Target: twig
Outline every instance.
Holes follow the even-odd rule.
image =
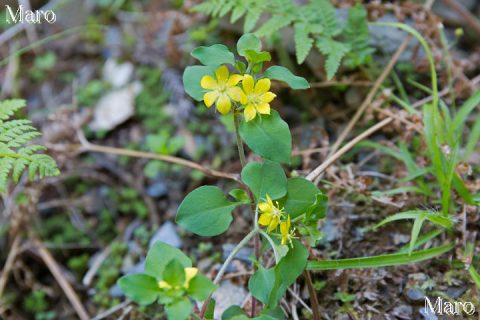
[[[19,247],[21,238],[19,234],[18,233],[15,237],[11,247],[6,261],[0,278],[0,298],[2,297],[4,289],[8,280],[8,277],[18,252]]]
[[[310,298],[310,302],[312,306],[313,318],[315,320],[320,320],[321,318],[319,312],[319,304],[314,286],[313,285],[310,273],[307,269],[303,273],[307,284],[307,288],[309,292]]]
[[[332,155],[324,162],[307,175],[306,179],[312,181],[316,179],[321,173],[339,158],[354,147],[356,144],[372,134],[385,126],[393,121],[394,119],[389,117],[378,123],[362,133],[349,142],[334,154]]]
[[[60,286],[63,290],[66,296],[70,302],[75,311],[81,320],[86,320],[91,319],[82,304],[78,296],[70,284],[65,278],[62,273],[59,266],[48,250],[39,239],[32,235],[32,241],[38,251],[40,256]]]
[[[479,36],[480,34],[480,23],[476,17],[463,6],[460,2],[453,0],[443,0],[443,3],[451,9],[459,14],[470,28],[474,30]]]
[[[238,113],[234,112],[234,124],[235,130],[236,142],[238,150],[238,152],[242,168],[245,166],[246,162],[244,149],[242,140],[241,139],[239,131],[240,121],[240,117]]]
[[[116,305],[92,318],[92,320],[100,320],[106,318],[120,310],[126,307],[131,304],[131,301],[130,300],[126,300],[126,301]]]
[[[79,138],[81,142],[81,146],[77,146],[78,152],[95,152],[119,155],[140,158],[158,160],[180,165],[201,171],[207,175],[222,178],[233,180],[239,182],[240,180],[237,174],[226,173],[205,167],[195,162],[191,161],[185,159],[167,155],[161,155],[153,153],[118,148],[106,146],[96,145],[89,142],[79,133]]]
[[[371,103],[377,92],[397,62],[403,52],[407,47],[411,37],[410,35],[407,35],[396,51],[387,65],[383,70],[379,77],[375,82],[373,86],[365,99],[353,117],[349,122],[338,138],[335,143],[332,147],[330,151],[329,156],[335,153],[351,131],[356,123],[357,123],[361,116]],[[425,10],[429,10],[433,4],[434,0],[428,0],[424,6]]]
[[[109,255],[111,251],[111,246],[108,246],[97,256],[90,268],[85,275],[82,281],[83,285],[89,287],[94,277],[98,270]]]
[[[341,133],[336,141],[332,146],[330,150],[329,155],[330,156],[335,153],[363,114],[366,109],[370,105],[378,90],[387,77],[399,58],[403,52],[407,47],[411,37],[407,36],[396,51],[391,59],[379,77],[375,82],[372,88],[363,102],[347,125]]]
[[[303,299],[289,287],[287,289],[292,296],[309,312],[313,314],[313,312],[311,308],[307,305],[305,301],[303,301]]]

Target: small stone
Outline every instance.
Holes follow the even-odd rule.
[[[146,190],[148,196],[155,198],[159,198],[167,195],[168,193],[168,189],[166,184],[162,181],[157,181],[150,185]]]
[[[450,287],[449,289],[448,287],[446,294],[452,299],[456,299],[463,295],[463,293],[468,289],[465,287]]]
[[[182,246],[182,241],[176,230],[175,226],[172,222],[168,221],[167,221],[158,229],[152,237],[149,243],[149,247],[152,247],[155,242],[160,241],[170,245],[174,247],[179,248]]]
[[[118,63],[113,59],[108,59],[105,64],[103,70],[103,79],[111,84],[115,88],[120,88],[126,85],[130,80],[132,76],[134,69],[133,64],[127,62],[125,63]]]
[[[392,314],[401,319],[412,319],[413,308],[411,306],[407,305],[402,305],[395,307]]]
[[[411,288],[407,290],[406,295],[408,299],[415,302],[422,301],[423,301],[425,297],[425,293],[421,290],[417,288]]]
[[[230,280],[226,280],[221,283],[219,287],[213,294],[213,298],[216,302],[214,314],[214,319],[220,319],[224,311],[228,308],[233,305],[241,305],[246,298],[248,293],[243,286],[234,285]]]

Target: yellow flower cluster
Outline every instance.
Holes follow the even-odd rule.
[[[277,229],[278,225],[280,225],[281,244],[284,245],[288,243],[292,246],[292,239],[294,238],[295,230],[294,228],[291,228],[291,220],[288,214],[286,220],[281,221],[285,214],[283,208],[280,208],[278,202],[274,204],[270,197],[266,195],[267,201],[258,204],[258,208],[261,214],[259,218],[258,223],[263,226],[267,227],[267,234]]]
[[[203,89],[208,90],[203,97],[204,103],[208,108],[215,104],[217,109],[220,113],[225,114],[231,110],[232,102],[240,104],[243,108],[246,121],[253,120],[257,114],[270,115],[270,102],[277,96],[269,91],[271,84],[269,78],[264,78],[257,81],[249,74],[242,75],[236,74],[230,74],[228,68],[224,65],[215,70],[215,78],[207,74],[201,78],[200,84]],[[241,87],[238,85],[241,81]]]

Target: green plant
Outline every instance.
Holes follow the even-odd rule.
[[[9,176],[12,176],[14,182],[18,182],[23,172],[28,169],[28,179],[33,180],[37,175],[41,177],[50,176],[55,176],[60,173],[54,160],[49,156],[40,152],[46,150],[45,147],[35,144],[26,146],[31,140],[41,135],[31,124],[31,121],[24,119],[7,120],[15,113],[26,105],[24,100],[6,100],[0,103],[0,192],[6,191]]]
[[[208,0],[194,7],[194,11],[204,13],[216,17],[222,17],[231,12],[230,22],[234,23],[244,16],[244,32],[250,32],[255,28],[255,34],[260,37],[268,36],[284,27],[292,26],[294,37],[296,55],[298,64],[302,64],[314,45],[326,57],[325,66],[328,80],[332,78],[338,69],[343,58],[345,58],[345,65],[351,68],[370,63],[373,50],[369,46],[369,36],[367,22],[367,14],[363,5],[357,4],[349,9],[347,22],[342,26],[337,19],[335,9],[329,0],[311,0],[303,5],[291,0],[226,0]],[[263,14],[268,14],[269,18],[266,22],[256,28],[258,22]]]
[[[237,188],[230,190],[227,195],[217,186],[201,186],[188,194],[178,208],[176,222],[187,230],[201,236],[216,236],[228,230],[233,220],[232,211],[239,206],[249,206],[252,210],[252,228],[233,250],[222,266],[213,282],[198,273],[197,269],[191,267],[191,260],[178,250],[158,241],[148,252],[144,273],[125,276],[119,280],[119,284],[127,296],[140,304],[150,304],[157,301],[164,306],[169,319],[187,319],[193,310],[190,299],[205,300],[202,309],[193,317],[204,317],[215,303],[209,296],[221,279],[227,267],[238,252],[253,239],[256,247],[255,269],[248,286],[252,295],[264,304],[264,309],[258,319],[267,319],[268,315],[280,318],[284,316],[278,305],[286,290],[305,270],[308,252],[303,242],[314,244],[320,237],[317,227],[318,221],[325,217],[327,197],[311,182],[301,177],[287,177],[281,163],[289,164],[291,160],[292,140],[288,125],[270,105],[276,96],[270,89],[271,80],[283,81],[293,89],[304,89],[309,87],[307,80],[293,74],[285,67],[273,66],[262,72],[263,63],[270,60],[270,54],[261,50],[261,44],[258,38],[251,34],[244,34],[237,43],[238,58],[225,46],[218,44],[193,50],[192,55],[204,65],[186,67],[183,78],[186,92],[197,101],[203,101],[207,107],[214,106],[222,114],[231,114],[242,169]],[[254,152],[263,158],[262,162],[247,162],[244,153],[244,143]],[[223,319],[246,317],[239,307],[233,306],[224,313]],[[267,256],[272,256],[275,262],[272,266],[266,264]],[[265,249],[260,252],[260,236],[265,240]]]

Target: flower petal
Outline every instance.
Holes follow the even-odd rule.
[[[254,91],[256,93],[265,93],[268,91],[269,91],[271,84],[270,79],[266,78],[262,79],[261,79],[256,83]]]
[[[277,96],[273,93],[271,92],[267,92],[265,93],[260,96],[260,100],[265,103],[269,103]]]
[[[216,105],[217,110],[221,113],[224,114],[228,113],[230,111],[231,107],[231,101],[227,94],[221,94],[218,98]]]
[[[249,75],[246,75],[243,77],[242,84],[244,92],[248,95],[248,94],[253,93],[254,85],[254,81],[253,77]]]
[[[230,76],[227,82],[227,85],[231,87],[237,85],[242,79],[244,77],[238,74],[235,74]]]
[[[217,81],[211,76],[210,75],[206,75],[202,77],[200,83],[201,87],[205,89],[212,90],[216,89],[217,85]]]
[[[159,288],[164,289],[172,288],[171,287],[171,285],[166,282],[162,280],[163,281],[159,281],[158,284]]]
[[[219,95],[219,92],[217,91],[211,91],[206,93],[205,93],[203,98],[206,106],[209,107],[215,102]]]
[[[265,114],[269,115],[270,113],[270,105],[267,103],[261,103],[261,104],[257,106],[257,111],[261,114]]]
[[[242,90],[238,87],[231,87],[226,90],[226,91],[229,97],[233,100],[238,102],[244,100],[242,96],[244,96],[244,94]]]
[[[198,269],[193,267],[188,267],[184,269],[185,273],[185,282],[187,285],[190,281],[192,279],[197,275],[198,271]]]
[[[270,223],[272,219],[272,215],[267,213],[268,214],[264,214],[260,215],[258,222],[260,225],[264,226],[268,226]]]
[[[229,73],[228,69],[225,65],[221,65],[215,72],[218,84],[219,83],[225,83],[227,82],[229,77]]]
[[[274,216],[271,220],[267,231],[269,233],[277,228],[280,219],[278,217]]]
[[[247,105],[247,106],[244,111],[244,115],[247,122],[255,118],[256,114],[256,112],[255,108],[251,105]]]
[[[259,208],[261,212],[270,212],[271,210],[271,208],[267,202],[263,202],[258,204],[258,208]]]
[[[267,197],[267,201],[269,205],[269,206],[273,208],[274,206],[272,199],[270,198],[268,194],[265,196]]]

